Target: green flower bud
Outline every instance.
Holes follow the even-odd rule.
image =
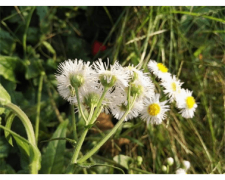
[[[174,162],[174,159],[172,157],[168,157],[170,158],[167,158],[167,164],[170,166],[172,166]]]
[[[133,83],[134,84],[129,85],[131,86],[131,96],[133,96],[137,94],[139,96],[143,93],[144,89],[143,86],[139,85],[137,85]]]
[[[165,172],[167,172],[167,168],[164,164],[162,167],[162,171]]]
[[[98,94],[94,93],[92,93],[88,94],[88,95],[84,97],[84,101],[87,106],[91,107],[92,106],[96,107],[98,103],[100,98]]]
[[[78,88],[82,86],[84,82],[84,77],[82,75],[76,74],[77,75],[74,74],[72,75],[70,75],[70,85],[71,83],[72,87],[76,87],[77,85]]]
[[[99,79],[100,79],[101,84],[105,87],[110,87],[114,86],[117,79],[116,76],[109,74],[111,73],[107,74],[108,73],[100,75]]]

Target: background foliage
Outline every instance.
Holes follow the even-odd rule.
[[[195,117],[187,120],[181,117],[177,109],[173,106],[164,123],[158,126],[153,125],[147,126],[139,118],[126,122],[120,130],[88,162],[110,165],[121,168],[127,173],[163,173],[161,167],[166,164],[166,158],[172,156],[176,161],[169,171],[173,174],[177,168],[181,167],[181,161],[185,159],[191,162],[191,167],[188,173],[225,173],[225,80],[225,7],[103,7],[30,7],[22,6],[20,7],[0,7],[0,82],[11,96],[11,101],[20,107],[31,120],[34,128],[36,117],[40,118],[38,146],[42,154],[42,167],[39,173],[64,173],[72,155],[74,144],[65,140],[45,141],[50,139],[62,137],[73,138],[71,120],[71,109],[69,103],[62,99],[57,92],[55,76],[57,65],[67,59],[81,59],[92,62],[98,58],[109,59],[111,64],[117,60],[125,66],[131,63],[135,65],[140,64],[147,73],[146,66],[150,58],[164,63],[169,69],[171,73],[177,75],[184,83],[183,87],[193,90],[198,106]],[[4,131],[0,128],[0,173],[28,173],[28,161],[27,154],[13,141],[13,148],[7,141],[4,135]],[[100,123],[94,127],[89,133],[82,149],[84,154],[118,121],[109,116],[102,114],[99,118]],[[85,166],[76,168],[76,173],[122,173],[117,168],[102,166]],[[11,129],[26,138],[25,129],[20,121],[15,118]],[[104,44],[106,50],[93,54],[93,44],[98,41]],[[1,124],[5,125],[9,112],[1,108],[0,113]],[[77,118],[77,129],[78,135],[82,132],[83,122]],[[157,91],[162,93],[162,89],[154,78],[151,79],[157,84]],[[39,87],[43,77],[43,88]],[[38,104],[38,97],[42,99]],[[40,107],[40,116],[37,108]],[[7,114],[2,114],[4,110]]]

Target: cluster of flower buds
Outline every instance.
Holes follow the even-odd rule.
[[[150,74],[137,69],[137,68],[130,65],[127,67],[123,67],[117,62],[111,65],[104,63],[99,59],[91,64],[82,60],[68,60],[60,64],[56,76],[58,83],[58,91],[61,96],[72,104],[82,104],[82,107],[89,111],[99,106],[99,102],[103,112],[107,113],[111,112],[116,119],[121,119],[127,110],[128,112],[125,121],[139,116],[148,123],[159,124],[165,119],[166,115],[165,113],[169,110],[169,105],[165,104],[169,101],[159,102],[160,95],[155,93],[155,87],[150,78]],[[193,117],[194,111],[197,106],[194,99],[189,91],[181,89],[181,84],[174,75],[172,78],[167,69],[163,64],[150,60],[148,67],[157,77],[161,79],[161,84],[165,89],[165,93],[169,95],[170,101],[176,100],[178,108],[182,108],[181,115],[187,118]]]
[[[164,89],[164,93],[168,95],[169,100],[171,103],[175,101],[176,103],[176,107],[181,110],[180,112],[183,117],[186,118],[192,118],[197,107],[197,105],[193,96],[192,97],[192,92],[186,89],[181,88],[182,84],[183,84],[175,75],[171,75],[168,71],[168,68],[164,65],[161,63],[157,63],[156,61],[152,60],[151,59],[148,65],[149,70],[161,81],[160,84]]]

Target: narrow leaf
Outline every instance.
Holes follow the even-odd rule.
[[[64,156],[65,146],[66,142],[64,141],[57,140],[55,141],[50,141],[48,145],[45,153],[43,154],[42,159],[42,166],[41,173],[46,174],[61,174],[64,166]],[[55,132],[52,137],[52,139],[57,138],[65,138],[66,136],[66,132],[68,121],[64,121],[64,122],[60,124]]]

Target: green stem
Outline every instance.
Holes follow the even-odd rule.
[[[78,91],[78,87],[77,86],[73,87],[75,88],[76,98],[77,96],[78,108],[79,112],[86,123],[87,126],[88,124],[87,120],[83,112],[83,109],[82,109],[80,100]]]
[[[135,96],[131,105],[129,109],[126,111],[122,117],[114,127],[100,142],[92,149],[85,155],[76,162],[81,163],[83,162],[93,155],[108,139],[112,136],[121,125],[124,121],[125,118],[130,111],[133,106],[137,96]]]
[[[99,110],[102,109],[102,102],[105,96],[105,95],[109,88],[107,88],[105,87],[100,99],[98,104],[97,105],[97,106],[92,117],[90,121],[90,124],[93,124],[95,120],[96,120],[101,111]]]
[[[92,104],[91,107],[90,113],[88,119],[88,124],[89,124],[91,119],[93,115],[94,110],[94,106]]]
[[[78,138],[77,137],[76,123],[75,115],[74,110],[74,105],[70,105],[71,109],[72,123],[73,129],[73,133],[74,139],[76,142]]]
[[[93,124],[94,120],[98,119],[97,118],[96,116],[101,112],[102,108],[101,109],[102,102],[108,89],[109,88],[105,88],[97,106],[93,114],[93,107],[91,107],[91,111],[92,111],[89,116],[88,121],[89,124]],[[81,137],[80,137],[76,147],[74,151],[74,153],[71,160],[71,164],[77,163],[77,159],[81,148],[85,138],[89,129],[90,128],[85,128],[85,129],[81,135]],[[67,172],[70,173],[71,169],[69,168]],[[77,92],[76,88],[75,91]]]
[[[25,29],[23,36],[23,44],[24,56],[26,60],[26,41],[28,28],[31,20],[32,15],[36,7],[35,6],[33,7],[32,8],[27,18]]]
[[[41,105],[40,104],[41,98],[41,94],[43,82],[43,76],[44,76],[43,72],[42,72],[40,77],[38,90],[37,101],[37,113],[35,127],[35,136],[37,144],[38,144],[39,127],[40,115],[40,109]]]

